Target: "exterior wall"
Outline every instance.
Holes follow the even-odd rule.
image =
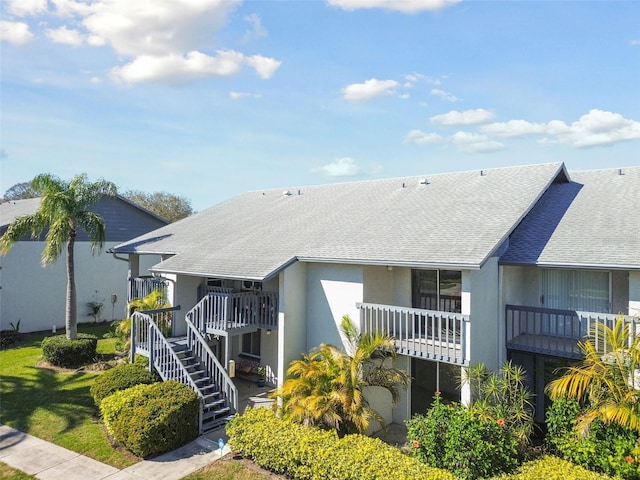
[[[169,279],[169,290],[168,294],[170,303],[174,306],[180,305],[181,309],[175,313],[174,320],[174,336],[181,336],[186,335],[186,328],[185,315],[197,304],[197,291],[202,279],[199,277],[180,275],[163,275],[163,278]]]
[[[463,271],[463,313],[470,313],[471,327],[471,334],[469,340],[471,351],[471,363],[484,363],[487,368],[494,370],[498,369],[505,349],[504,340],[504,322],[500,310],[498,257],[489,258],[480,270],[468,271]],[[469,312],[464,312],[464,298],[466,289],[465,282],[467,276],[470,280],[468,285],[471,303]]]
[[[40,263],[41,254],[45,246],[45,242],[17,242],[5,256],[0,256],[0,329],[10,329],[11,321],[15,324],[20,320],[20,331],[25,332],[51,330],[54,324],[58,331],[64,331],[66,288],[66,257],[64,253],[55,264],[43,268]],[[89,244],[85,242],[78,242],[75,246],[74,255],[78,316],[78,323],[94,322],[86,305],[89,301],[98,301],[104,304],[101,320],[110,320],[123,318],[126,313],[127,281],[128,265],[126,261],[115,259],[111,254],[103,253],[92,256]],[[156,258],[141,262],[141,271],[157,261]],[[105,244],[105,250],[115,246],[115,243]],[[116,301],[112,303],[113,293]]]
[[[540,306],[541,284],[540,273],[540,269],[534,267],[504,266],[502,275],[503,299],[505,304],[509,304],[536,307]]]
[[[629,273],[629,300],[628,313],[631,315],[640,315],[640,271],[633,271]]]
[[[307,351],[323,342],[339,346],[344,345],[339,332],[339,325],[344,315],[348,314],[355,323],[359,318],[359,311],[355,305],[363,300],[363,268],[359,266],[309,263],[307,267],[307,310],[306,314],[307,326],[307,343],[305,351]]]
[[[365,266],[363,269],[363,284],[364,288],[363,295],[363,301],[367,303],[373,303],[390,305],[394,304],[394,274],[393,267],[377,266]]]
[[[286,377],[286,371],[291,361],[301,358],[301,355],[307,351],[307,323],[306,319],[307,303],[307,264],[296,262],[279,275],[279,312],[277,336],[278,348],[275,378],[277,384],[281,385]]]

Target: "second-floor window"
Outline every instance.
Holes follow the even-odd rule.
[[[610,299],[610,272],[592,271],[543,269],[542,274],[542,293],[541,302],[544,307],[557,309],[610,313],[611,306]]]
[[[461,313],[462,272],[451,270],[417,270],[412,270],[412,307],[424,309],[450,312]]]

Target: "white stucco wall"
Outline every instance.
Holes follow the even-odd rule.
[[[309,263],[307,267],[307,310],[306,314],[307,324],[307,351],[323,342],[339,346],[345,346],[339,333],[339,326],[344,315],[349,315],[354,322],[359,326],[359,311],[355,304],[363,301],[363,268],[359,266]]]
[[[179,311],[175,312],[174,321],[174,336],[180,336],[186,335],[186,331],[185,315],[197,304],[197,289],[202,280],[200,277],[187,276],[183,275],[162,275],[169,280],[169,300],[172,305],[182,307]]]
[[[306,320],[307,300],[306,286],[307,282],[307,265],[297,261],[279,275],[279,312],[277,337],[278,343],[281,347],[278,351],[276,367],[276,375],[279,386],[286,377],[286,372],[292,360],[299,359],[307,350],[307,324]]]
[[[500,313],[499,280],[498,276],[499,270],[497,257],[492,257],[486,261],[480,270],[463,271],[463,298],[465,287],[465,276],[470,279],[470,294],[471,336],[470,340],[471,356],[471,363],[484,363],[487,368],[495,370],[499,368],[501,353],[505,348],[504,341],[504,330]]]
[[[25,332],[51,330],[54,324],[59,331],[64,331],[66,288],[66,254],[61,255],[57,263],[43,268],[40,263],[41,254],[44,248],[44,242],[17,242],[6,256],[0,256],[0,329],[9,329],[12,321],[15,325],[20,318],[20,331]],[[74,255],[78,316],[78,323],[93,322],[93,318],[87,315],[89,310],[86,304],[91,301],[98,301],[104,304],[101,320],[119,319],[125,317],[127,288],[128,263],[114,258],[111,254],[103,253],[93,256],[87,242],[78,242],[75,246]],[[157,262],[159,258],[148,258],[141,261],[141,270],[148,274],[147,268],[152,264]],[[104,250],[113,247],[115,243],[105,244]],[[116,303],[111,303],[112,293],[116,295]]]
[[[503,299],[505,304],[509,304],[536,307],[540,306],[541,286],[541,269],[534,267],[506,266],[501,268],[503,269],[502,281],[503,289]]]

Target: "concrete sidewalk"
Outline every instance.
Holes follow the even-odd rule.
[[[230,452],[224,427],[209,433],[178,449],[149,460],[144,460],[122,470],[102,463],[85,456],[0,424],[0,461],[43,480],[178,480],[196,471]],[[225,445],[223,450],[219,450],[218,439],[223,438]]]

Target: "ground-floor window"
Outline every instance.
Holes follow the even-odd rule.
[[[247,333],[242,335],[241,342],[241,353],[246,354],[252,355],[258,357],[260,356],[260,331],[255,331],[257,332]]]
[[[411,415],[418,414],[425,414],[431,405],[435,392],[439,391],[442,398],[448,401],[460,402],[460,392],[457,387],[459,382],[461,370],[460,366],[439,362],[420,359],[415,357],[411,359],[411,374],[412,378],[411,387]]]

